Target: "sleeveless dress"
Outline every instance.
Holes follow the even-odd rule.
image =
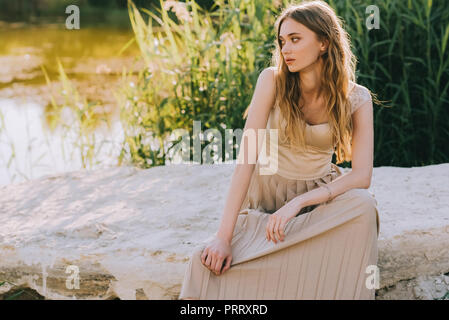
[[[373,266],[377,265],[378,254],[377,241],[379,233],[379,218],[376,199],[368,189],[353,188],[327,202],[305,207],[286,224],[284,241],[275,243],[266,239],[265,230],[270,215],[296,196],[331,182],[343,174],[340,168],[331,162],[334,149],[329,127],[326,123],[306,126],[306,143],[310,147],[308,152],[296,152],[278,141],[277,171],[272,174],[261,174],[260,170],[263,157],[259,155],[249,186],[248,191],[238,216],[231,243],[232,257],[231,267],[221,275],[216,275],[201,263],[201,254],[206,245],[216,234],[206,240],[193,251],[186,268],[179,299],[190,298],[203,300],[254,299],[280,299],[287,300],[308,299],[312,300],[357,299],[371,300],[375,298],[374,276],[378,276]],[[372,101],[368,88],[351,82],[352,87],[349,96],[352,112],[362,105]],[[267,128],[278,128],[279,107],[275,106],[269,115]]]

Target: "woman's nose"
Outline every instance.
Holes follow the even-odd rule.
[[[288,54],[290,50],[289,51],[286,45],[283,46],[281,51],[283,55],[284,55]]]

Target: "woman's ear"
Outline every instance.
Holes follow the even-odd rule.
[[[321,55],[325,54],[326,53],[328,48],[329,42],[327,39],[324,40],[320,42],[320,47]]]

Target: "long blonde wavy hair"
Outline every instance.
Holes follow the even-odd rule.
[[[348,99],[350,81],[355,82],[356,57],[352,54],[349,36],[343,28],[342,23],[333,10],[326,2],[313,0],[303,2],[299,4],[292,4],[283,10],[276,21],[275,28],[277,32],[276,44],[272,58],[272,65],[277,66],[276,85],[276,100],[282,116],[286,120],[285,137],[283,131],[279,135],[280,141],[287,141],[292,148],[298,148],[302,150],[306,147],[305,138],[305,131],[306,123],[303,113],[299,104],[301,95],[300,84],[300,78],[298,72],[290,72],[282,55],[279,34],[282,23],[287,18],[291,18],[307,27],[315,33],[319,41],[328,41],[327,51],[321,57],[323,61],[323,70],[320,90],[324,100],[336,155],[336,162],[351,161],[351,141],[353,129],[350,103]]]

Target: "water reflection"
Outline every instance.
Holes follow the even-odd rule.
[[[50,93],[60,96],[62,91],[58,78],[56,59],[60,58],[67,74],[80,93],[89,101],[96,101],[102,106],[108,117],[108,123],[99,122],[99,127],[95,131],[95,140],[104,143],[95,146],[96,158],[96,166],[115,165],[119,145],[123,137],[118,115],[117,104],[114,98],[114,92],[123,68],[130,70],[138,70],[144,66],[134,58],[138,56],[138,47],[133,43],[119,56],[120,50],[134,37],[131,30],[107,28],[82,28],[78,30],[67,30],[58,25],[46,25],[32,26],[0,23],[0,99],[0,111],[4,118],[4,126],[0,125],[0,185],[16,183],[50,174],[56,174],[82,168],[79,151],[74,146],[76,137],[74,130],[66,132],[64,138],[60,129],[53,132],[48,129],[51,125]],[[52,90],[48,87],[41,69],[41,64],[45,67],[53,81]],[[63,113],[64,120],[70,123],[70,113],[67,109]]]
[[[33,102],[20,102],[16,99],[0,99],[0,111],[4,120],[1,126],[0,139],[0,185],[5,185],[11,183],[17,183],[47,175],[51,175],[76,170],[82,168],[80,150],[74,146],[79,138],[74,129],[64,134],[60,127],[51,133],[45,121],[45,112],[40,104]],[[117,157],[120,151],[120,145],[123,139],[122,127],[118,120],[114,119],[110,128],[105,125],[100,125],[95,131],[95,140],[104,142],[95,146],[95,161],[92,168],[116,165]],[[63,111],[65,121],[70,121],[71,112],[67,109]]]

